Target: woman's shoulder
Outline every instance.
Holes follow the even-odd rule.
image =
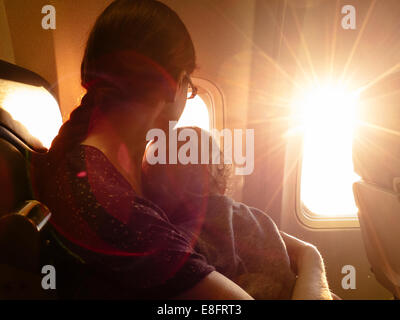
[[[106,224],[114,225],[129,224],[136,229],[140,230],[149,225],[162,224],[164,228],[170,227],[168,218],[164,212],[154,204],[139,196],[133,189],[129,183],[109,161],[105,155],[97,148],[86,145],[78,145],[69,151],[58,165],[54,171],[49,174],[46,199],[53,213],[54,221],[59,221],[65,227],[73,223],[76,229],[77,222],[81,221],[80,225],[85,225],[96,232]]]
[[[102,151],[94,146],[79,144],[70,149],[56,166],[55,176],[67,176],[71,183],[77,183],[80,185],[86,183],[90,184],[91,189],[95,188],[102,189],[107,189],[106,191],[111,194],[118,193],[129,193],[135,196],[135,193],[131,186],[121,173],[113,165]]]
[[[93,146],[88,145],[78,144],[65,153],[65,155],[61,161],[68,165],[70,169],[79,168],[89,167],[93,169],[98,169],[102,170],[109,169],[114,169],[116,170],[101,150]]]

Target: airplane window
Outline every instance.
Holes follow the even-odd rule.
[[[359,178],[354,172],[352,158],[352,147],[353,133],[356,122],[357,94],[353,93],[338,85],[320,86],[309,91],[297,100],[297,106],[300,113],[301,124],[304,137],[300,193],[300,197],[304,208],[307,214],[315,218],[357,217],[357,210],[353,196],[352,185]]]
[[[55,99],[45,88],[33,86],[12,81],[0,79],[0,105],[5,110],[17,121],[23,124],[27,129],[31,135],[39,139],[46,148],[50,147],[52,141],[57,134],[62,124],[62,117],[57,103]]]
[[[202,97],[202,95],[198,95],[193,99],[188,99],[184,110],[178,122],[177,127],[194,126],[201,128],[208,131],[210,130],[210,120],[208,107],[206,103]]]

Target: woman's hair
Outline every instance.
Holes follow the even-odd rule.
[[[70,149],[84,140],[90,130],[91,126],[95,125],[95,114],[106,114],[110,112],[118,112],[118,108],[125,108],[132,107],[131,101],[142,102],[151,96],[161,96],[168,100],[173,95],[176,89],[176,83],[181,72],[185,71],[190,74],[195,68],[195,52],[192,40],[184,24],[175,12],[161,2],[153,0],[116,0],[104,10],[97,20],[88,39],[81,67],[81,84],[87,91],[79,106],[71,113],[70,118],[61,128],[50,149],[49,156],[57,159]]]

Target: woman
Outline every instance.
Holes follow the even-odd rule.
[[[71,115],[70,120],[65,123],[53,143],[47,158],[45,172],[47,178],[41,192],[42,201],[48,205],[53,214],[51,221],[53,243],[60,255],[54,255],[57,275],[64,279],[65,296],[82,296],[139,298],[220,299],[252,299],[244,290],[218,272],[199,254],[195,252],[189,239],[173,225],[159,208],[141,197],[141,162],[145,148],[147,132],[153,128],[168,129],[169,121],[177,120],[184,108],[190,85],[190,74],[195,70],[195,53],[193,44],[186,28],[175,12],[160,2],[148,0],[116,0],[100,15],[89,37],[81,68],[82,85],[88,90],[81,104]],[[314,247],[289,236],[284,236],[293,264],[297,268],[298,278],[293,298],[331,298],[326,282],[322,259]],[[85,265],[75,273],[70,266]],[[89,293],[84,291],[84,287],[96,288]],[[70,257],[75,263],[68,264],[66,256]]]

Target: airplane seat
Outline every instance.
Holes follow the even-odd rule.
[[[366,253],[376,279],[398,299],[400,299],[400,250],[398,250],[400,243],[400,129],[399,121],[400,116],[400,73],[389,75],[371,88],[366,90],[361,100],[359,112],[360,124],[356,129],[353,147],[353,159],[355,172],[362,178],[353,185],[355,201],[359,210],[358,215]]]
[[[93,267],[86,264],[74,253],[67,249],[57,236],[50,223],[46,223],[51,215],[46,205],[36,201],[35,192],[41,183],[39,170],[36,170],[36,163],[40,165],[41,155],[45,154],[47,150],[38,139],[33,136],[23,124],[15,120],[5,106],[6,97],[9,92],[19,97],[27,93],[27,97],[13,100],[13,107],[18,109],[23,102],[27,104],[25,111],[36,106],[35,104],[29,105],[31,101],[30,93],[33,92],[34,98],[39,94],[50,95],[50,85],[38,75],[30,71],[4,61],[0,60],[0,299],[123,299],[130,298],[129,293],[124,293],[120,286]],[[45,265],[52,265],[56,270],[56,290],[43,290],[41,282],[44,276],[41,272],[41,268]],[[39,99],[40,103],[48,100],[55,101],[51,99]],[[44,123],[46,118],[37,118]],[[56,103],[48,107],[58,107]],[[40,87],[47,89],[38,91]]]
[[[28,94],[22,99],[16,99],[17,103],[14,107],[18,109],[22,101],[27,104],[27,108],[33,107],[37,105],[29,105],[31,100],[29,95],[32,89],[36,98],[38,93],[37,88],[42,87],[48,90],[41,90],[39,94],[50,95],[49,84],[35,73],[4,61],[0,61],[0,299],[103,299],[128,298],[112,279],[108,279],[94,268],[83,263],[59,241],[48,221],[51,215],[47,207],[36,199],[35,192],[41,183],[39,170],[35,170],[40,157],[48,151],[38,139],[33,136],[23,124],[15,120],[5,106],[7,94],[22,90],[20,95]],[[43,290],[41,283],[43,276],[40,269],[45,265],[55,266],[56,272],[56,290]],[[41,103],[47,99],[39,99]],[[45,118],[39,118],[43,123]]]
[[[36,155],[46,151],[40,141],[31,135],[27,129],[20,123],[14,120],[10,113],[3,109],[3,101],[10,89],[10,81],[4,76],[8,75],[15,75],[14,68],[21,72],[19,67],[0,61],[0,202],[0,299],[45,299],[49,297],[41,286],[40,266],[42,241],[41,234],[51,214],[45,205],[35,200],[34,191],[32,185],[32,168],[31,161]]]
[[[356,202],[359,209],[358,213],[362,235],[368,258],[375,276],[382,285],[395,295],[396,298],[400,298],[400,253],[398,247],[400,243],[400,205],[399,194],[363,181],[355,182],[354,189]]]
[[[43,153],[45,149],[39,141],[30,135],[24,127],[19,123],[13,120],[10,114],[6,111],[0,108],[0,174],[1,178],[0,185],[0,205],[0,217],[14,209],[17,205],[30,197],[32,192],[29,180],[30,171],[29,163],[25,160],[32,156],[33,149]],[[29,143],[31,147],[28,146],[20,137],[24,137]]]
[[[10,117],[4,110],[0,109],[0,227],[0,274],[8,274],[0,279],[0,297],[4,299],[37,298],[43,298],[45,292],[41,292],[39,272],[40,252],[41,242],[40,233],[50,216],[50,212],[45,206],[34,199],[30,175],[29,155],[34,152],[9,130]],[[18,126],[13,124],[14,129]]]

